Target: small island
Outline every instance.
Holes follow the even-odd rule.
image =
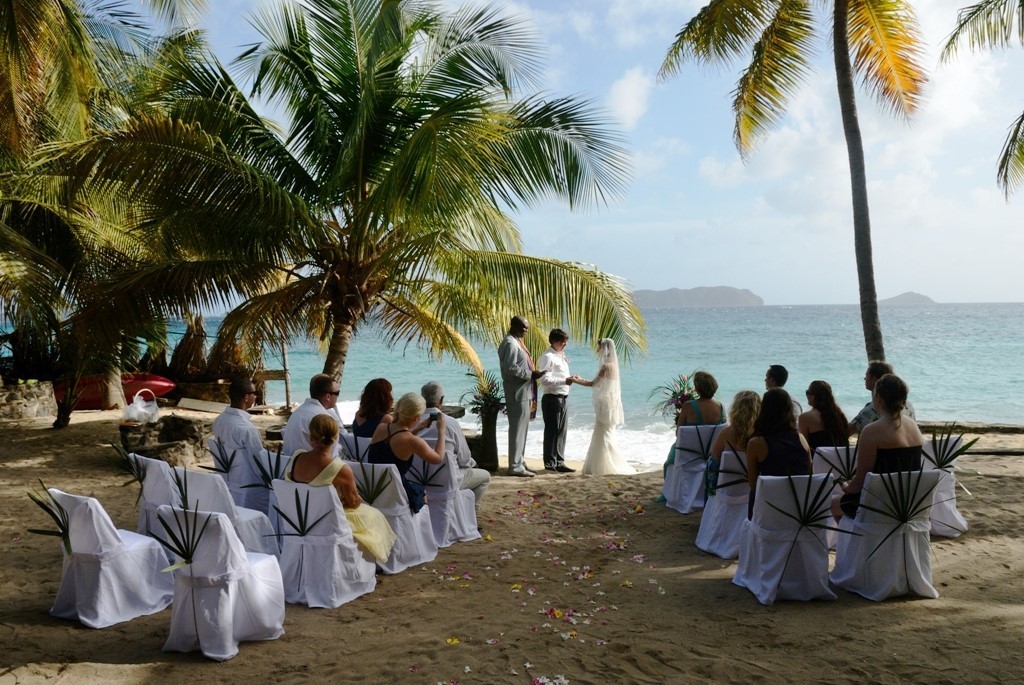
[[[909,291],[890,298],[879,300],[879,304],[891,305],[910,306],[932,305],[937,303],[927,296],[915,292]]]
[[[667,308],[763,306],[764,302],[761,297],[746,289],[740,289],[724,286],[700,287],[688,289],[673,288],[666,290],[638,290],[633,293],[640,308]]]

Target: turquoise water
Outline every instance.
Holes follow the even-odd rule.
[[[763,390],[764,372],[769,364],[781,363],[791,371],[787,387],[802,402],[807,383],[818,378],[829,382],[846,414],[854,415],[870,397],[863,385],[865,358],[858,307],[829,305],[643,310],[648,327],[648,355],[623,365],[622,385],[626,424],[620,432],[620,448],[632,462],[645,466],[660,463],[672,439],[668,420],[653,414],[649,391],[678,374],[700,369],[713,373],[720,384],[718,398],[726,404],[741,389]],[[910,398],[920,419],[1024,424],[1024,364],[1024,303],[995,304],[945,304],[909,307],[882,307],[881,314],[887,357],[911,388]],[[474,385],[462,366],[429,360],[425,352],[415,347],[390,350],[366,327],[352,343],[340,397],[344,411],[351,412],[364,384],[373,377],[387,377],[395,387],[395,396],[418,389],[428,379],[444,383],[450,404]],[[569,458],[584,458],[594,417],[587,388],[575,387],[570,396],[570,431],[566,446]],[[309,377],[322,369],[323,357],[307,343],[299,341],[290,346],[289,357],[294,403],[303,401]],[[596,370],[595,354],[571,341],[567,353],[572,371],[589,378]],[[527,455],[540,456],[541,420],[531,425]],[[497,370],[497,357],[494,348],[477,348],[486,368]],[[284,403],[284,382],[269,382],[269,401]],[[280,368],[280,359],[268,358],[267,368]],[[505,435],[499,435],[499,451],[504,451]]]

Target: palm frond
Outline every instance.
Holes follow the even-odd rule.
[[[943,424],[941,428],[933,430],[931,438],[931,451],[925,450],[923,456],[938,469],[946,471],[952,471],[956,460],[978,442],[979,438],[975,438],[967,443],[963,443],[963,432],[954,437],[954,433],[956,429],[956,422]]]
[[[190,513],[186,505],[180,515],[177,511],[172,511],[173,526],[158,514],[158,519],[167,537],[166,540],[154,533],[153,537],[181,560],[167,567],[162,571],[167,572],[190,565],[193,561],[212,514],[208,512],[200,524],[197,501]]]
[[[844,482],[852,481],[856,477],[857,461],[857,455],[858,445],[854,444],[852,447],[848,444],[844,446],[837,446],[836,457],[832,458],[825,456],[825,453],[821,452],[822,459],[828,466],[834,475],[834,480]]]
[[[848,29],[849,43],[854,56],[854,69],[884,107],[905,118],[914,112],[921,101],[923,88],[927,80],[922,60],[924,56],[923,42],[912,7],[903,0],[850,0]]]
[[[389,470],[383,470],[377,471],[367,464],[359,461],[358,465],[361,474],[361,478],[357,480],[357,489],[363,501],[370,505],[382,494],[392,481],[392,477]]]
[[[965,41],[971,50],[987,47],[1000,48],[1008,46],[1015,38],[1024,45],[1024,5],[1018,0],[982,0],[974,4],[960,9],[958,13],[956,26],[946,40],[941,55],[942,60],[950,60]]]
[[[443,471],[448,465],[447,461],[444,461],[439,464],[433,465],[422,460],[418,460],[410,466],[408,473],[411,478],[425,487],[435,486],[437,485]]]
[[[309,522],[309,498],[310,494],[309,489],[305,490],[305,500],[300,499],[299,489],[294,490],[296,520],[294,521],[283,511],[275,504],[274,509],[280,516],[285,521],[290,525],[295,532],[293,533],[281,533],[285,536],[298,536],[303,537],[311,533],[315,526],[327,517],[330,512],[326,512],[314,521]]]
[[[219,438],[215,438],[214,443],[215,450],[211,450],[207,447],[206,451],[210,453],[214,460],[214,466],[210,466],[200,465],[201,468],[225,475],[230,473],[234,465],[237,454],[237,450],[233,450],[229,453],[224,445]],[[183,502],[188,501],[183,498]]]
[[[893,520],[893,526],[879,542],[868,556],[868,560],[891,537],[898,532],[900,528],[933,506],[933,494],[938,482],[938,479],[930,486],[922,485],[922,470],[906,472],[897,472],[880,475],[886,498],[881,504],[865,503],[863,491],[859,507]]]
[[[270,456],[269,464],[265,466],[258,453],[252,456],[258,474],[260,478],[260,482],[243,485],[243,489],[248,488],[263,488],[268,490],[272,490],[272,484],[274,480],[282,479],[285,473],[285,469],[287,465],[287,459],[282,457],[282,452],[283,446],[279,446],[276,453]]]
[[[683,63],[690,61],[715,64],[724,64],[743,54],[762,32],[770,19],[770,4],[756,0],[712,0],[686,23],[676,36],[666,55],[658,74],[659,80],[665,80],[678,74]]]
[[[42,489],[41,494],[30,490],[27,494],[29,498],[51,517],[57,526],[57,530],[33,529],[28,529],[28,532],[36,534],[59,537],[67,555],[73,554],[70,539],[70,529],[68,512],[53,496],[40,478],[39,482]]]
[[[118,466],[132,477],[122,485],[127,486],[134,482],[139,484],[139,492],[137,496],[136,505],[140,502],[143,487],[147,472],[145,466],[135,458],[135,455],[130,453],[121,446],[115,443],[111,443],[111,447],[116,451]]]
[[[1010,126],[1003,148],[1000,153],[997,174],[998,183],[1007,197],[1024,183],[1024,112]]]

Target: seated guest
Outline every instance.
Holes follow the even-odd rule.
[[[292,412],[282,431],[283,444],[282,453],[289,456],[300,450],[308,450],[312,448],[309,436],[309,424],[315,416],[325,414],[333,416],[339,393],[339,383],[333,378],[326,374],[317,374],[311,378],[309,386],[310,397]],[[337,453],[337,443],[334,449]]]
[[[789,374],[788,370],[782,365],[775,364],[770,366],[766,373],[764,381],[766,390],[777,388],[783,388],[788,380]],[[791,397],[792,405],[792,410],[796,419],[803,413],[802,407],[796,399]]]
[[[420,420],[426,407],[423,397],[415,393],[407,393],[400,398],[395,406],[393,421],[389,423],[380,423],[374,433],[368,451],[369,463],[396,465],[401,476],[412,512],[417,513],[425,503],[425,493],[422,485],[406,478],[407,473],[412,464],[411,459],[414,455],[431,464],[440,464],[445,460],[446,418],[443,413],[439,413],[436,420],[438,436],[432,447],[417,435],[431,424],[431,420]]]
[[[233,379],[229,387],[230,406],[213,421],[212,428],[213,435],[222,444],[229,454],[236,451],[239,457],[249,461],[248,457],[258,453],[263,447],[262,439],[258,428],[253,424],[252,419],[247,410],[256,402],[256,386],[250,378]]]
[[[837,520],[843,515],[854,517],[859,506],[860,496],[867,473],[888,473],[919,470],[922,465],[922,447],[924,439],[915,421],[903,413],[907,404],[908,388],[905,382],[893,374],[885,374],[874,383],[873,404],[879,418],[865,426],[858,441],[856,472],[854,479],[841,486],[844,494],[833,497],[832,512]]]
[[[379,423],[389,423],[393,420],[390,414],[393,402],[392,391],[392,384],[384,378],[377,378],[368,382],[360,397],[359,406],[355,414],[352,424],[352,433],[357,437],[371,438]]]
[[[745,452],[749,441],[753,434],[755,422],[761,407],[761,398],[755,391],[745,390],[736,394],[728,411],[728,424],[717,435],[711,451],[713,459],[720,460],[723,451],[730,450],[738,452]]]
[[[866,389],[873,392],[876,383],[883,375],[895,373],[892,365],[886,362],[874,360],[869,362],[864,378],[864,384]],[[850,422],[851,435],[855,433],[860,433],[866,425],[878,420],[879,416],[874,407],[874,399],[872,394],[872,399],[865,406]],[[907,400],[902,413],[909,418],[916,421],[915,413],[912,404]]]
[[[813,452],[816,447],[847,446],[850,432],[848,421],[842,411],[836,404],[830,385],[822,380],[811,381],[806,393],[807,400],[811,408],[800,416],[798,423],[799,432],[804,436]]]
[[[445,455],[453,465],[458,467],[460,489],[467,489],[473,492],[477,507],[490,483],[490,472],[477,468],[458,420],[446,415],[444,425],[445,442],[444,450]],[[439,413],[444,400],[444,387],[439,383],[431,380],[420,389],[426,406],[426,411],[419,419],[430,420],[432,416]]]
[[[314,446],[308,451],[300,451],[292,457],[286,476],[287,480],[318,486],[331,486],[336,487],[355,540],[359,545],[380,562],[386,561],[397,538],[383,514],[361,500],[353,473],[347,463],[333,456],[339,433],[338,423],[329,414],[321,414],[312,418],[308,427],[308,432]]]
[[[749,480],[751,491],[748,508],[748,519],[752,514],[756,491],[757,479],[759,475],[775,476],[798,475],[807,475],[811,473],[811,452],[806,440],[797,430],[791,397],[784,389],[777,387],[765,392],[755,424],[753,437],[748,441],[746,450]]]
[[[709,373],[702,371],[696,371],[692,378],[694,388],[698,395],[698,399],[688,401],[681,407],[676,426],[693,425],[716,425],[722,423],[725,417],[725,413],[721,403],[713,399],[718,387],[716,379]]]

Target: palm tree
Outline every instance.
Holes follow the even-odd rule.
[[[69,389],[58,410],[57,427],[65,426],[76,398],[76,381],[91,364],[95,370],[109,370],[116,365],[121,345],[96,346],[92,338],[98,321],[77,315],[87,302],[99,313],[106,308],[102,295],[91,288],[98,276],[141,246],[122,234],[116,222],[126,207],[79,199],[70,201],[59,192],[57,181],[36,164],[43,149],[63,141],[78,140],[123,117],[128,72],[148,37],[141,31],[142,20],[123,3],[97,0],[12,0],[0,3],[0,64],[4,65],[0,85],[0,125],[0,317],[13,329],[7,337],[17,360],[44,377],[64,376]],[[150,0],[149,8],[173,21],[197,8],[197,0]]]
[[[955,56],[958,49],[965,41],[971,49],[984,48],[1004,48],[1016,39],[1024,45],[1024,4],[1018,0],[983,0],[962,9],[958,13],[957,25],[947,40],[942,53],[942,60],[948,60]],[[1011,124],[999,157],[996,181],[1007,197],[1024,182],[1024,112]]]
[[[862,323],[868,360],[885,358],[874,280],[865,161],[857,114],[853,75],[854,69],[885,107],[901,116],[909,116],[918,106],[925,75],[919,62],[921,55],[920,39],[912,9],[905,0],[832,0],[831,32],[840,106],[850,165],[855,245]],[[727,63],[749,51],[749,63],[737,83],[732,106],[736,116],[734,139],[744,159],[784,115],[787,102],[808,72],[816,23],[810,0],[711,0],[680,30],[661,67],[660,78],[676,75],[684,62]],[[851,48],[855,57],[851,65]]]
[[[253,19],[264,40],[238,58],[253,82],[253,95],[266,97],[289,114],[290,127],[285,135],[259,116],[217,59],[183,50],[152,93],[161,113],[132,119],[120,131],[65,149],[58,162],[91,193],[131,193],[147,210],[133,232],[165,250],[163,262],[136,265],[110,282],[109,295],[129,305],[179,313],[243,299],[225,318],[220,335],[260,344],[300,334],[321,342],[326,355],[324,371],[341,380],[352,334],[365,322],[379,323],[388,342],[417,341],[479,369],[481,365],[469,339],[498,343],[513,313],[533,313],[537,328],[565,323],[581,338],[613,337],[630,354],[644,348],[644,324],[625,283],[590,266],[521,254],[520,237],[507,212],[553,196],[577,208],[593,207],[622,192],[628,163],[616,137],[586,103],[569,98],[547,100],[518,93],[537,79],[537,45],[522,24],[485,9],[468,9],[445,15],[429,4],[379,0],[310,0],[270,8]]]

